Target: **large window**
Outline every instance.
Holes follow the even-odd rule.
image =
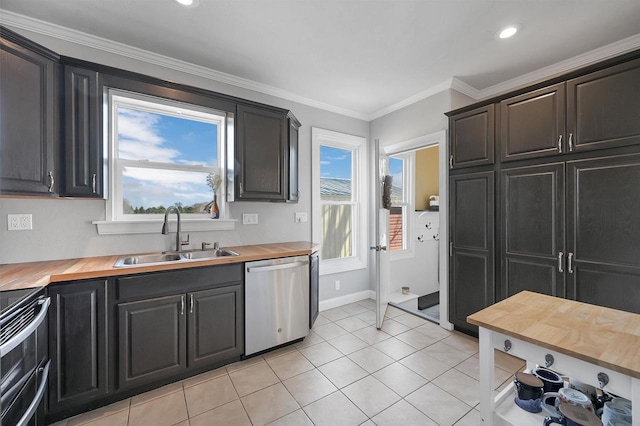
[[[224,170],[222,166],[224,138],[224,116],[210,110],[154,97],[113,90],[109,90],[111,185],[108,214],[110,220],[144,220],[161,218],[168,206],[176,206],[186,218],[208,218],[215,189],[218,206],[223,205],[224,185]]]
[[[366,163],[366,139],[321,129],[312,128],[313,162],[313,240],[321,242],[321,274],[362,268],[366,267],[366,234],[367,230],[366,205],[366,172],[364,167]]]

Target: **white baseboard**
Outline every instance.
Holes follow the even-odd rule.
[[[325,300],[319,302],[319,309],[321,312],[330,309],[352,303],[362,300],[369,299],[375,299],[375,292],[371,290],[366,290],[357,292],[334,298]]]

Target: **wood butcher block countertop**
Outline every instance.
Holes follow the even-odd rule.
[[[467,318],[469,323],[495,331],[625,374],[640,379],[640,315],[574,301],[523,291],[472,315]]]
[[[225,247],[240,254],[238,256],[222,257],[208,260],[184,261],[162,264],[139,265],[116,268],[112,267],[118,258],[128,254],[47,261],[0,265],[0,291],[46,286],[50,283],[84,279],[180,269],[267,259],[311,254],[319,249],[318,245],[311,242],[289,242],[281,243]]]

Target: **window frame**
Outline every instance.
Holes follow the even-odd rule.
[[[191,103],[179,101],[127,90],[104,86],[104,137],[106,142],[104,147],[105,171],[108,175],[109,189],[105,204],[105,220],[92,222],[97,226],[99,234],[157,233],[157,224],[163,222],[164,214],[126,215],[121,213],[123,204],[122,173],[124,167],[146,168],[219,173],[222,181],[218,191],[217,201],[220,212],[220,219],[213,220],[205,214],[185,213],[181,215],[183,231],[234,230],[236,221],[228,218],[228,204],[226,200],[227,177],[227,138],[232,138],[233,116],[223,111]],[[116,116],[118,107],[127,107],[137,110],[213,123],[217,124],[218,141],[217,154],[218,167],[184,165],[125,159],[120,159],[117,155],[118,145],[117,141],[118,133]],[[177,113],[177,108],[188,113]],[[149,107],[146,103],[153,103],[154,107]]]
[[[323,275],[363,269],[367,268],[368,260],[367,240],[368,224],[367,208],[368,204],[367,179],[367,138],[346,134],[324,129],[312,127],[312,239],[322,244],[322,205],[352,204],[352,219],[353,239],[352,256],[346,258],[324,259],[320,256],[320,274]],[[352,199],[348,202],[322,201],[320,193],[320,146],[325,146],[352,151]]]
[[[403,235],[404,249],[389,251],[391,260],[405,259],[414,257],[415,251],[415,239],[412,237],[415,227],[415,151],[396,154],[391,154],[387,157],[392,158],[401,159],[403,163],[403,202],[399,204],[403,209]],[[392,203],[392,207],[399,206]]]

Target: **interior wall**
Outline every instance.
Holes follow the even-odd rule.
[[[415,153],[415,210],[427,210],[429,206],[429,196],[439,196],[439,147],[436,146],[418,150]]]
[[[276,97],[233,86],[198,76],[36,33],[18,29],[12,29],[60,54],[124,69],[288,109],[292,111],[302,124],[299,133],[299,171],[300,201],[296,203],[242,202],[231,203],[229,209],[231,218],[239,220],[233,231],[191,232],[190,239],[192,248],[199,247],[201,242],[219,241],[222,246],[291,241],[311,241],[311,222],[295,223],[294,212],[307,212],[311,221],[311,127],[318,127],[369,138],[369,122],[341,115]],[[33,231],[7,231],[7,226],[0,226],[0,264],[128,253],[150,252],[169,249],[175,238],[173,234],[161,236],[159,224],[158,233],[127,235],[98,235],[92,221],[105,220],[105,201],[80,199],[0,198],[0,218],[5,221],[8,214],[32,213],[33,217]],[[369,290],[369,272],[363,269],[346,274],[320,277],[320,296],[321,300]],[[259,223],[255,225],[241,225],[242,213],[257,213]],[[333,281],[341,279],[341,291],[334,291]]]

